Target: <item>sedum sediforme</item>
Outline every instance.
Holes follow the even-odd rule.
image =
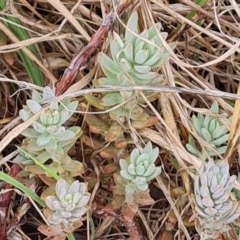
[[[114,174],[114,178],[116,185],[114,188],[115,198],[115,204],[119,206],[119,201],[121,204],[123,217],[131,221],[138,209],[139,205],[141,206],[153,204],[154,202],[149,193],[149,189],[148,182],[149,181],[157,177],[161,172],[161,167],[156,167],[154,163],[157,158],[159,154],[159,149],[157,148],[152,149],[152,145],[150,141],[144,148],[142,154],[136,147],[132,152],[129,159],[120,159],[120,165],[121,169],[119,174]]]
[[[135,184],[138,189],[144,191],[148,189],[148,181],[149,181],[157,177],[161,172],[161,167],[156,167],[154,163],[157,158],[159,154],[159,149],[157,148],[152,149],[152,145],[151,142],[148,142],[141,153],[140,152],[136,147],[131,153],[129,161],[122,159],[121,158],[119,163],[121,168],[120,175],[125,179]]]
[[[44,89],[42,96],[37,91],[33,90],[32,99],[27,101],[27,106],[23,106],[23,110],[20,110],[19,114],[23,121],[27,121],[35,114],[39,112],[43,109],[42,104],[47,101],[51,101],[49,108],[41,113],[39,119],[32,123],[32,127],[25,129],[21,134],[27,138],[23,142],[23,146],[28,152],[32,154],[37,155],[37,157],[42,163],[50,159],[56,162],[62,162],[66,163],[71,161],[70,157],[67,154],[67,152],[74,143],[81,133],[80,127],[70,127],[68,128],[62,125],[72,116],[78,105],[77,101],[70,102],[68,99],[64,100],[60,103],[54,99],[51,99],[53,95],[49,87]]]
[[[159,33],[162,24],[158,23],[149,29],[144,30],[141,34],[138,30],[138,15],[136,10],[130,17],[127,23],[127,27],[125,32],[124,39],[114,32],[114,38],[110,43],[111,58],[104,53],[100,53],[99,58],[99,63],[106,77],[103,77],[94,81],[94,85],[98,87],[113,86],[151,85],[155,86],[163,83],[163,77],[154,68],[158,68],[168,60],[170,56],[169,52],[164,48],[161,40],[158,34],[160,34],[164,40],[167,36],[167,32]],[[110,114],[111,119],[117,120],[116,119],[128,117],[133,120],[140,121],[147,121],[149,116],[146,114],[140,105],[145,103],[144,99],[133,91],[110,92],[103,96],[100,103],[96,104],[96,99],[88,95],[87,100],[99,109],[108,108],[119,104],[123,104],[116,109],[111,111]],[[157,98],[158,94],[144,91],[145,96],[147,97],[149,101],[153,101]],[[170,47],[175,47],[172,43]]]
[[[226,232],[231,228],[228,225],[236,219],[239,215],[239,207],[238,202],[234,200],[233,196],[231,192],[233,188],[236,176],[229,176],[229,163],[225,160],[219,161],[215,164],[213,160],[210,160],[207,164],[203,164],[199,171],[199,172],[195,179],[194,188],[194,195],[195,209],[198,216],[197,220],[196,228],[200,235],[202,240],[207,239],[216,239],[221,233]]]
[[[211,156],[215,156],[218,154],[224,154],[227,148],[226,143],[228,140],[229,136],[228,129],[217,117],[208,115],[204,116],[200,113],[198,113],[198,116],[193,115],[192,118],[192,123],[195,130],[199,137],[205,141],[209,147],[210,148],[206,147],[200,152],[198,149],[194,139],[190,134],[189,136],[188,143],[186,147],[190,153],[191,152],[194,155],[205,161],[206,159],[206,155],[204,151],[205,150],[208,155]],[[210,110],[214,113],[219,115],[219,108],[218,104],[215,100],[212,105]],[[225,113],[220,116],[226,119],[227,119],[227,117]]]
[[[49,223],[54,225],[63,223],[65,225],[80,221],[82,217],[86,212],[87,210],[86,206],[90,198],[90,193],[87,192],[87,187],[85,183],[81,183],[76,180],[70,186],[64,179],[58,180],[55,188],[56,196],[50,196],[46,197],[45,201],[47,206],[51,211],[51,213],[48,213],[48,219]]]
[[[138,208],[138,205],[149,205],[154,203],[154,200],[150,197],[149,192],[149,188],[145,189],[147,190],[140,190],[136,183],[132,182],[131,181],[124,178],[120,175],[116,174],[114,174],[114,178],[116,185],[114,188],[114,193],[117,195],[124,196],[124,203],[122,204],[126,204],[130,210],[131,209],[135,214]]]

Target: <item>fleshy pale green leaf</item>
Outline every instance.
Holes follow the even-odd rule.
[[[147,59],[149,54],[149,52],[145,50],[141,50],[137,52],[134,57],[135,62],[140,65],[144,63]],[[146,65],[148,64],[143,64]]]
[[[168,53],[162,53],[160,57],[156,63],[155,63],[150,67],[155,68],[156,68],[160,67],[169,60],[170,56],[171,55],[167,52]]]
[[[136,162],[136,165],[138,165],[142,162],[149,159],[149,157],[148,153],[142,153],[138,158]]]
[[[124,98],[122,97],[120,93],[109,93],[105,95],[101,100],[101,104],[104,106],[113,106],[120,103],[124,102]]]
[[[210,117],[212,116],[206,115],[204,119],[203,125],[205,129],[208,129],[209,127],[210,122],[212,118]]]
[[[144,65],[152,67],[152,66],[158,62],[162,54],[161,55],[160,51],[156,51],[153,55],[148,58],[147,61],[144,62]]]
[[[118,80],[118,77],[116,78],[103,78],[105,77],[98,79],[98,84],[103,86],[106,85],[113,86],[117,86],[121,85],[121,81]],[[118,74],[116,75],[118,76]],[[91,94],[90,96],[92,96]]]
[[[121,169],[120,174],[124,179],[131,180],[135,179],[134,178],[134,176],[129,174],[127,171],[123,170],[122,171]]]
[[[189,134],[188,139],[188,143],[195,148],[196,148],[196,144],[194,139],[192,135]]]
[[[154,173],[155,169],[155,165],[153,164],[154,163],[150,164],[148,168],[145,172],[143,176],[148,177],[149,177]]]
[[[113,34],[115,41],[116,39],[121,49],[124,47],[124,44],[120,36],[114,31],[113,30]]]
[[[50,108],[52,110],[58,111],[58,103],[55,99],[54,101],[51,101],[49,109]]]
[[[146,177],[146,180],[149,181],[156,178],[156,177],[160,175],[161,171],[161,167],[156,167],[154,171],[150,176]]]
[[[213,131],[212,136],[214,139],[219,138],[226,134],[228,131],[228,129],[223,125],[221,126],[220,126]]]
[[[136,169],[135,168],[134,164],[130,163],[127,170],[129,174],[133,175],[137,175],[138,174],[135,170],[137,170],[137,166]]]
[[[42,110],[42,109],[41,105],[37,102],[33,100],[28,100],[26,101],[27,105],[31,111],[32,113],[36,114]]]
[[[75,133],[69,130],[67,130],[62,134],[60,134],[54,137],[60,141],[65,141],[69,140],[74,139],[75,135],[76,137]]]
[[[126,57],[126,59],[129,60],[127,61],[131,63],[133,60],[133,47],[132,43],[127,44],[124,48],[123,51]]]
[[[187,150],[195,156],[199,157],[200,159],[201,155],[201,152],[195,147],[189,144],[186,144],[186,146]]]
[[[121,169],[127,171],[128,169],[129,164],[126,160],[122,159],[120,159],[119,162]]]
[[[201,125],[198,120],[198,119],[194,114],[192,117],[192,123],[194,127],[194,128],[197,132],[199,135],[200,136],[202,137],[201,129]]]
[[[118,74],[117,75],[117,79],[119,80],[120,84],[120,85],[124,86],[128,86],[131,85],[131,81],[128,76],[127,77],[124,73],[120,73]]]
[[[146,49],[146,47],[147,43],[142,39],[146,39],[147,41],[148,37],[148,31],[146,30],[142,30],[144,31],[139,34],[140,37],[137,38],[134,44],[137,45],[141,42],[145,43],[144,44],[144,47],[142,48]]]
[[[134,55],[136,55],[136,53],[143,49],[143,47],[145,43],[142,41],[137,44],[135,44],[134,49]]]
[[[134,70],[139,73],[148,73],[151,69],[151,67],[146,65],[134,65]]]
[[[211,106],[211,111],[214,113],[218,114],[219,113],[219,109],[218,102],[216,101],[214,101]]]
[[[137,164],[137,160],[140,154],[138,149],[136,148],[132,150],[134,151],[131,152],[130,158],[131,164],[132,162],[135,166]]]
[[[33,124],[32,124],[34,129],[38,132],[40,133],[44,133],[46,130],[46,126],[38,122],[33,122]]]
[[[136,169],[136,174],[140,176],[142,176],[144,174],[145,170],[144,166],[140,165],[137,165],[139,166],[136,166],[135,171]]]
[[[37,130],[30,128],[28,128],[24,130],[20,133],[23,135],[23,136],[31,138],[38,138],[40,135],[40,133],[36,131]]]
[[[150,72],[146,73],[141,73],[143,74],[139,73],[135,73],[135,76],[140,79],[146,80],[146,81],[154,79],[156,76],[157,78],[158,73],[156,72]]]
[[[101,66],[102,68],[102,66],[109,71],[116,75],[117,74],[122,71],[121,70],[120,67],[110,58],[105,54],[101,52],[99,55],[99,62]]]
[[[162,26],[160,22],[159,22],[155,24],[148,29],[149,40],[150,39],[151,39],[159,33],[160,35],[160,31],[162,27]]]
[[[51,133],[51,134],[55,133],[58,128],[56,125],[48,125],[47,129],[46,127],[46,132]]]
[[[149,164],[154,163],[159,155],[159,148],[154,148],[153,150],[149,152],[149,160],[148,158]]]
[[[148,188],[148,184],[146,183],[142,183],[144,184],[137,184],[137,187],[142,191],[146,191]]]
[[[30,111],[27,111],[23,109],[22,108],[19,112],[19,115],[22,120],[25,121],[29,120],[33,115]]]
[[[149,141],[145,146],[143,150],[143,153],[146,153],[151,154],[149,153],[153,150],[152,147],[152,143]]]
[[[32,92],[32,100],[38,102],[36,103],[40,103],[40,105],[43,101],[43,99],[40,93],[37,91],[33,89]]]
[[[158,51],[155,46],[156,44],[154,40],[155,39],[152,39],[150,40],[151,44],[148,44],[149,55],[149,59],[153,56],[156,51]]]
[[[79,103],[78,101],[73,101],[71,102],[66,106],[68,110],[68,118],[69,118],[74,114],[74,110],[75,112],[77,108]]]
[[[43,102],[47,101],[53,98],[55,94],[54,93],[52,89],[48,86],[46,86],[43,91]]]
[[[129,18],[127,24],[127,28],[125,32],[125,39],[128,43],[130,42],[134,42],[134,41],[137,37],[132,34],[131,31],[135,32],[136,33],[137,33],[138,25],[138,15],[137,11],[134,11]]]
[[[227,134],[223,136],[210,142],[210,143],[215,145],[218,146],[226,142],[227,140],[228,142],[229,134]]]
[[[212,119],[209,125],[209,126],[208,130],[210,134],[212,134],[216,128],[216,122],[217,124],[216,119]]]
[[[47,144],[50,140],[51,139],[51,135],[47,133],[40,135],[37,140],[37,144],[41,146],[43,146]]]
[[[203,126],[204,120],[204,118],[202,114],[200,113],[199,112],[197,116],[199,124],[202,126]]]
[[[110,47],[111,55],[114,61],[117,62],[117,57],[116,57],[119,52],[120,52],[121,48],[116,38],[114,39],[110,42]],[[122,41],[122,43],[122,48],[124,45]]]
[[[206,142],[210,142],[212,139],[211,134],[204,128],[202,128],[201,131],[203,137]]]
[[[118,120],[118,119],[123,117],[125,116],[125,112],[123,107],[119,107],[116,109],[112,110],[109,114],[110,118],[113,120]]]
[[[121,58],[119,62],[121,66],[125,73],[126,70],[128,72],[132,70],[132,66],[128,60],[124,58]]]

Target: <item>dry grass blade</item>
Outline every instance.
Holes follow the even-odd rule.
[[[14,139],[19,135],[20,135],[22,131],[28,127],[39,118],[40,114],[48,109],[48,107],[46,107],[41,110],[41,111],[36,114],[31,118],[25,122],[22,123],[15,128],[13,129],[1,140],[0,145],[0,152],[2,152],[5,147]]]
[[[163,191],[174,212],[178,220],[178,225],[179,223],[180,227],[184,233],[184,235],[186,238],[186,239],[190,240],[191,238],[186,228],[183,223],[182,219],[175,205],[168,192],[169,192],[168,190],[163,183],[160,177],[158,177],[156,178],[159,185]]]
[[[225,155],[225,159],[227,159],[230,164],[234,158],[235,154],[239,144],[240,132],[240,102],[236,100],[235,104],[234,111],[232,119],[231,130],[230,128],[230,133],[227,150]],[[240,85],[238,85],[238,90],[237,94],[240,94]]]
[[[53,83],[57,82],[56,81],[56,79],[52,74],[37,58],[30,50],[25,47],[22,48],[22,49],[24,53],[26,53],[30,59],[34,61],[42,70],[45,74],[46,77]],[[19,42],[19,41],[5,25],[1,22],[0,23],[0,29],[4,30],[5,34],[14,42],[16,43]]]
[[[60,12],[62,16],[64,16],[79,32],[80,33],[83,35],[88,42],[90,40],[90,36],[87,33],[82,27],[79,23],[73,16],[71,12],[67,9],[61,1],[57,0],[48,0],[48,2]],[[79,1],[78,0],[77,5],[79,5],[81,1]]]

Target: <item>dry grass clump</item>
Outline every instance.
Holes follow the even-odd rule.
[[[26,69],[17,53],[20,49],[34,62],[44,75],[46,85],[57,88],[58,98],[75,97],[80,103],[75,115],[68,124],[81,126],[84,133],[70,153],[72,157],[84,163],[85,171],[79,178],[88,182],[92,193],[87,221],[75,234],[75,239],[91,239],[90,236],[100,239],[128,239],[129,235],[135,239],[199,239],[193,221],[189,221],[194,212],[192,177],[195,170],[199,168],[202,161],[185,150],[189,134],[196,136],[191,118],[194,113],[211,114],[209,110],[214,99],[219,103],[221,113],[225,112],[232,117],[232,122],[224,122],[231,132],[226,153],[218,158],[226,159],[232,165],[231,172],[237,175],[239,171],[238,151],[240,114],[239,96],[240,48],[240,5],[235,1],[209,1],[201,7],[192,1],[185,0],[173,1],[144,0],[140,1],[101,1],[19,0],[18,2],[6,0],[6,6],[1,12],[0,33],[7,39],[0,44],[2,56],[0,64],[1,71],[0,114],[0,145],[2,170],[15,178],[19,169],[10,161],[16,154],[15,145],[19,145],[23,139],[19,134],[36,120],[39,114],[22,124],[17,114],[30,96],[30,89],[43,89],[30,82]],[[116,91],[117,88],[101,89],[93,88],[92,80],[101,77],[102,73],[98,63],[98,52],[108,53],[109,43],[114,31],[122,33],[127,19],[134,10],[138,11],[140,22],[139,29],[147,28],[160,21],[164,31],[169,33],[168,38],[162,42],[171,54],[170,60],[160,70],[166,81],[165,87],[151,87],[147,90],[159,91],[158,99],[152,103],[146,101],[145,108],[151,116],[157,117],[157,124],[138,130],[130,128],[129,133],[133,139],[130,146],[139,146],[148,139],[161,149],[157,164],[162,166],[162,174],[151,185],[150,195],[157,202],[150,206],[139,208],[133,222],[128,222],[119,212],[107,207],[112,195],[113,180],[108,181],[103,176],[113,173],[106,167],[108,158],[112,153],[104,150],[111,145],[100,135],[90,131],[85,119],[93,114],[105,122],[109,120],[107,111],[101,112],[88,104],[83,95],[90,93],[97,97],[105,91]],[[3,214],[0,220],[0,236],[7,236],[11,239],[39,239],[43,236],[36,230],[43,220],[39,209],[26,198],[21,198],[18,191],[6,195],[11,186],[2,184],[2,197],[0,204]],[[20,41],[6,25],[6,16],[14,16],[20,20],[24,29],[29,33],[29,39]],[[237,239],[239,227],[233,226],[228,235],[221,235],[222,239]],[[117,89],[120,90],[134,89],[140,92],[148,86],[136,86]],[[40,193],[45,187],[40,180],[33,189]],[[34,44],[38,52],[35,56],[27,47]],[[113,18],[102,25],[111,10]],[[175,50],[171,50],[167,43],[176,42]],[[114,156],[114,163],[118,163],[120,156]],[[202,140],[197,139],[199,146],[203,146]],[[236,182],[235,186],[240,191],[240,184]],[[136,235],[132,235],[130,229],[134,229]]]

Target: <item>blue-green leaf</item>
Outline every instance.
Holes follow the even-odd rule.
[[[124,98],[122,97],[120,93],[109,93],[105,95],[101,100],[101,104],[104,106],[111,106],[124,102]]]

